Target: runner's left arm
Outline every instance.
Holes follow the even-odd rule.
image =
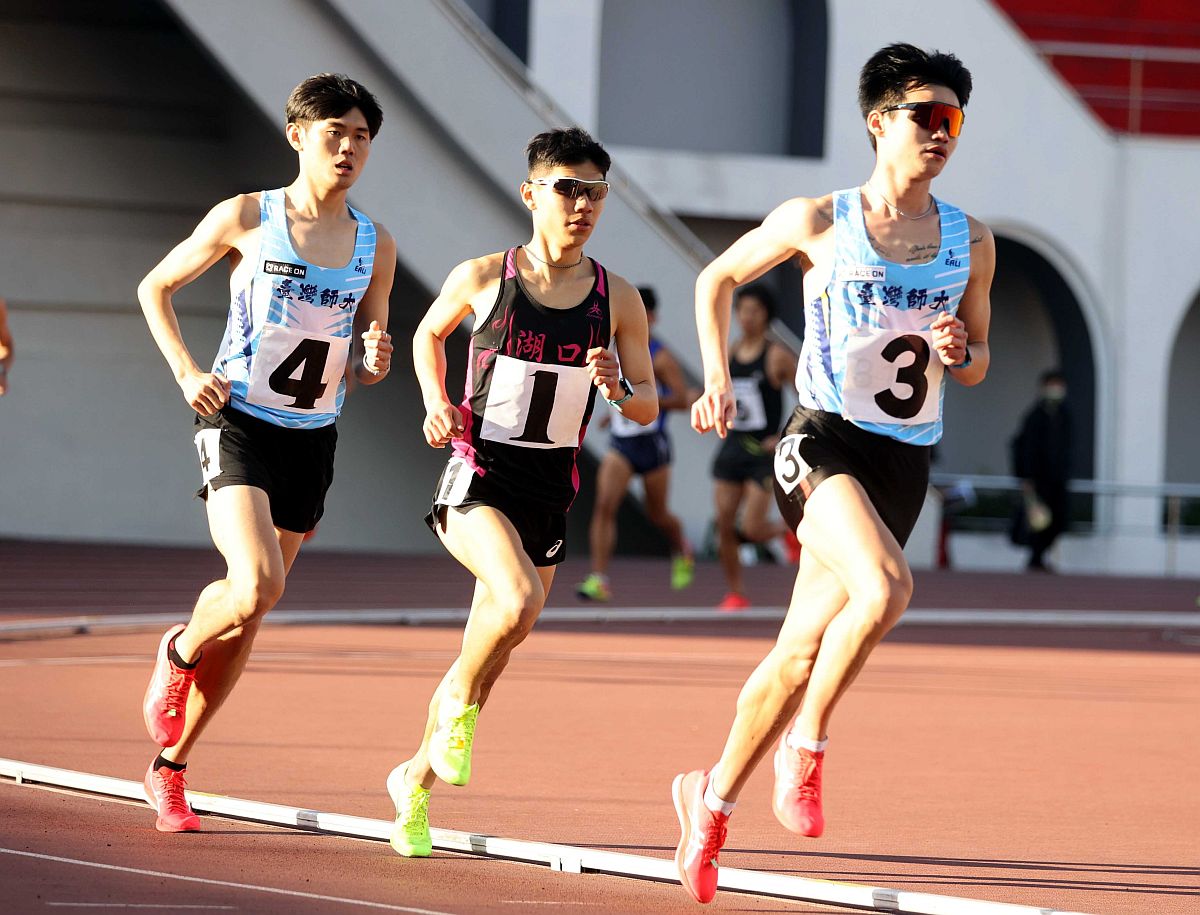
[[[365,385],[374,384],[386,377],[390,369],[393,350],[391,337],[386,330],[389,314],[389,299],[396,267],[396,245],[393,237],[381,224],[376,223],[377,240],[371,280],[356,311],[351,362],[356,380]]]
[[[633,397],[617,408],[627,418],[642,425],[648,425],[658,417],[659,401],[653,366],[649,351],[649,333],[644,304],[636,288],[622,278],[610,273],[610,311],[617,352],[616,358],[605,348],[597,347],[588,351],[587,360],[589,372],[601,395],[610,401],[622,399],[626,394],[618,380],[622,373],[633,390]]]
[[[959,304],[956,318],[944,313],[933,324],[934,346],[952,378],[966,386],[976,385],[984,379],[990,365],[990,349],[988,343],[991,310],[990,289],[994,274],[996,257],[994,237],[986,225],[972,217],[968,217],[971,240],[970,272],[967,285]],[[970,365],[960,366],[967,358],[969,348]]]

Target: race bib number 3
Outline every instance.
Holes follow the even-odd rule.
[[[336,396],[349,354],[350,338],[319,334],[278,325],[267,325],[261,332],[250,375],[247,398],[248,403],[299,414],[332,413],[336,411]]]
[[[879,330],[868,334],[852,335],[846,341],[846,364],[842,387],[844,415],[847,419],[886,424],[913,425],[937,421],[940,408],[940,390],[944,369],[932,346],[932,335],[926,331]]]
[[[592,385],[586,368],[529,362],[498,354],[495,359],[488,397],[482,419],[481,438],[524,447],[546,449],[578,446],[580,430]]]

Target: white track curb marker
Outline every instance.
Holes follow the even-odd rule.
[[[1085,915],[1046,907],[1018,905],[829,881],[734,868],[720,868],[719,886],[726,890],[906,915]],[[434,848],[538,864],[569,873],[592,872],[678,883],[678,875],[673,860],[433,828],[431,834]],[[187,796],[195,811],[250,821],[388,842],[392,822],[189,791]],[[142,783],[0,758],[0,776],[12,779],[18,784],[43,784],[134,800],[144,800]]]

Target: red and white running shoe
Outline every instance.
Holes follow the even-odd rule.
[[[168,630],[161,640],[154,669],[144,697],[143,710],[144,721],[151,738],[163,748],[174,746],[180,739],[184,729],[187,698],[195,676],[195,669],[186,670],[175,665],[169,658],[168,649],[175,637],[186,628],[182,623]]]

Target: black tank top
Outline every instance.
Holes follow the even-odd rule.
[[[736,433],[754,438],[759,441],[777,433],[782,420],[782,390],[772,384],[768,375],[766,362],[770,344],[766,343],[758,357],[749,362],[741,362],[732,353],[730,357],[730,373],[738,406],[734,429]]]
[[[462,409],[464,413],[465,437],[454,442],[454,452],[498,491],[522,504],[532,503],[552,511],[567,511],[579,489],[577,458],[593,410],[597,389],[588,377],[585,359],[588,349],[610,344],[611,326],[607,276],[603,267],[589,257],[596,274],[592,289],[579,305],[564,309],[550,309],[533,300],[520,279],[514,247],[505,254],[499,292],[491,313],[478,320],[472,333]]]

